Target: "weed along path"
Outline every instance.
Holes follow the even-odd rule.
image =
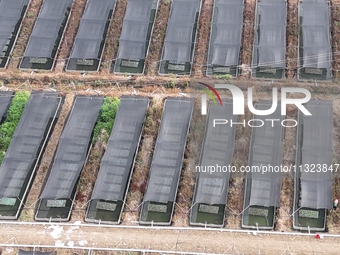
[[[286,254],[285,251],[295,254],[336,254],[340,248],[340,244],[335,237],[326,237],[322,239],[317,239],[313,236],[273,235],[252,232],[236,233],[213,231],[166,229],[157,228],[153,229],[90,227],[75,225],[62,226],[54,225],[12,225],[4,224],[0,226],[0,244],[35,245],[33,244],[46,245],[66,246],[71,243],[79,247],[79,243],[84,247],[88,247],[120,249],[131,249],[168,250],[182,252],[226,253],[243,254],[253,254],[259,250],[262,254]]]

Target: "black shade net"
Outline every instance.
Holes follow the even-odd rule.
[[[55,50],[57,38],[59,37],[59,32],[68,9],[70,9],[72,4],[72,0],[45,0],[42,6],[36,22],[31,35],[25,52],[24,57],[51,58],[53,57],[53,51]]]
[[[83,16],[82,16],[71,54],[70,58],[79,59],[99,59],[101,55],[101,51],[100,50],[102,42],[106,39],[105,29],[110,18],[109,14],[112,13],[116,3],[116,0],[88,0]]]
[[[7,44],[8,40],[12,37],[15,29],[23,13],[24,7],[28,5],[29,1],[30,0],[2,0],[0,3],[0,52],[4,49]]]
[[[303,115],[303,131],[302,158],[302,167],[300,180],[301,182],[301,207],[306,207],[316,209],[332,209],[332,184],[333,174],[328,168],[332,166],[333,158],[333,114],[332,101],[311,100],[304,105],[312,115],[312,116]],[[326,170],[318,170],[318,165],[327,166]],[[313,171],[307,169],[307,167],[311,169],[313,164],[317,167]]]
[[[132,59],[136,60],[145,59],[147,46],[147,37],[151,16],[151,12],[153,0],[128,0],[127,9],[124,18],[122,30],[119,42],[118,57],[116,58],[123,59]]]
[[[129,177],[131,173],[135,155],[137,150],[147,109],[149,102],[149,98],[135,97],[122,97],[120,103],[113,129],[107,145],[105,153],[101,161],[99,172],[92,194],[91,199],[98,199],[112,201],[124,201],[125,193],[128,183]]]
[[[233,66],[238,65],[240,52],[242,34],[243,24],[243,15],[244,1],[240,0],[228,1],[216,0],[214,8],[214,16],[213,16],[210,46],[210,50],[209,55],[208,64],[212,65],[229,66]]]
[[[257,40],[255,40],[254,46],[258,56],[258,62],[255,64],[258,66],[270,67],[275,68],[285,68],[286,33],[286,22],[287,10],[286,1],[284,0],[270,1],[272,0],[262,0],[257,2],[257,27],[255,31]]]
[[[193,38],[194,28],[198,12],[200,11],[200,0],[173,0],[169,19],[166,33],[164,45],[163,60],[173,61],[178,62],[191,62],[192,54],[192,47],[194,42]]]
[[[185,98],[168,98],[165,103],[161,124],[156,143],[150,170],[150,172],[147,189],[143,202],[149,201],[156,202],[174,202],[176,197],[176,193],[178,185],[187,138],[190,122],[194,104],[193,100]]]
[[[223,106],[210,103],[204,139],[202,147],[200,162],[199,164],[201,168],[212,166],[217,166],[224,167],[232,164],[232,158],[234,149],[236,129],[236,125],[231,126],[229,125],[216,125],[214,128],[214,119],[226,119],[229,121],[237,122],[238,115],[232,115],[233,107],[231,100],[223,100]],[[194,203],[200,203],[212,205],[226,204],[229,184],[230,172],[214,171],[216,172],[197,172],[196,185],[195,192]]]
[[[45,139],[46,133],[51,124],[51,122],[55,115],[61,100],[56,93],[47,95],[43,93],[33,93],[30,97],[25,107],[24,111],[16,128],[8,149],[0,167],[0,198],[18,198],[33,166],[40,152],[42,143]]]
[[[89,147],[91,143],[91,135],[103,102],[103,97],[82,97],[78,96],[75,101],[69,117],[60,139],[54,161],[44,188],[40,196],[40,199],[58,199],[62,198],[67,199],[71,199],[74,188],[82,169],[86,161]]]
[[[282,177],[282,172],[279,167],[282,165],[283,149],[283,127],[281,124],[283,117],[281,114],[281,108],[280,104],[272,114],[263,116],[264,115],[257,115],[252,119],[258,119],[263,121],[264,125],[260,127],[252,127],[252,138],[249,159],[249,167],[258,166],[273,167],[272,170],[276,167],[276,171],[268,170],[268,172],[257,172],[247,173],[248,181],[251,181],[250,200],[249,205],[263,206],[270,207],[268,206],[280,207],[280,200]],[[257,104],[256,109],[261,110],[266,110],[271,108],[272,102],[261,101]],[[266,121],[266,119],[272,119],[279,120],[274,122]],[[254,125],[260,125],[260,123],[254,123]]]

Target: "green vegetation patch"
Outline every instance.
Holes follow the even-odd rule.
[[[119,106],[119,102],[120,102],[119,98],[118,98],[109,97],[105,98],[99,114],[98,121],[94,129],[93,142],[93,143],[97,142],[98,139],[100,134],[101,134],[104,130],[106,135],[103,137],[101,135],[101,140],[102,138],[104,142],[107,142],[110,136],[113,126],[117,111]]]
[[[16,93],[12,100],[10,108],[9,108],[5,122],[0,126],[0,165],[10,144],[12,137],[19,122],[21,116],[23,112],[27,101],[28,101],[30,94],[26,92],[21,91]]]

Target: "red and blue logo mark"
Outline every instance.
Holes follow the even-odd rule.
[[[201,88],[201,90],[202,90],[211,98],[215,105],[217,104],[216,99],[217,98],[221,106],[222,106],[222,100],[220,96],[216,90],[215,88],[210,85],[200,82],[197,82],[207,88]],[[214,96],[215,94],[216,98]]]

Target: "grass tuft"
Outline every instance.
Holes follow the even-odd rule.
[[[7,114],[6,120],[5,121],[0,127],[0,165],[10,144],[12,137],[19,122],[27,101],[28,101],[29,96],[30,96],[28,92],[20,91],[22,92],[17,92],[12,100],[12,102]]]
[[[105,137],[101,137],[101,141],[107,142],[111,133],[116,115],[118,108],[120,100],[118,98],[108,97],[106,98],[105,98],[104,102],[101,108],[97,123],[94,129],[93,142],[93,143],[97,142],[98,139],[103,130],[105,130]]]

